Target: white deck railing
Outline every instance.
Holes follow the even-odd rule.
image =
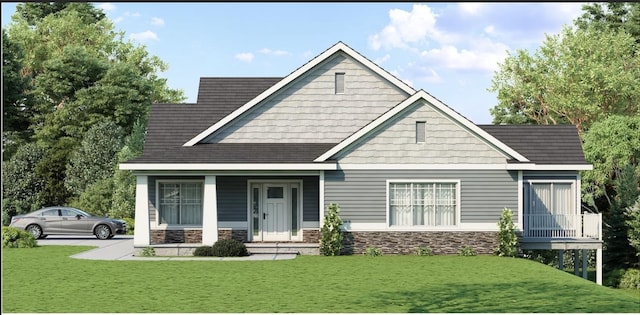
[[[525,215],[524,222],[524,237],[537,238],[589,238],[600,239],[601,235],[601,214],[585,214],[580,215],[572,214],[531,214]]]

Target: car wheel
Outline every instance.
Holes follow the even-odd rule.
[[[38,239],[42,238],[42,228],[38,225],[34,224],[27,226],[26,231],[27,231],[33,235],[36,239]]]
[[[113,238],[115,235],[116,234],[112,234],[107,238],[109,239]]]
[[[108,239],[111,234],[111,232],[110,228],[106,225],[100,224],[102,225],[98,225],[95,229],[95,234],[98,239],[104,240]]]

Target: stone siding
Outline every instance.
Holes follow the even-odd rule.
[[[151,230],[151,244],[157,244],[180,243],[202,243],[202,230]]]
[[[319,230],[311,229],[305,229],[302,231],[303,235],[303,242],[306,243],[318,243],[319,245],[320,239],[320,232]]]
[[[376,232],[365,232],[356,231],[352,232],[344,232],[343,237],[343,247],[342,254],[361,254],[366,248],[370,246],[379,248],[385,254],[414,254],[418,247],[430,247],[434,254],[457,254],[459,250],[467,246],[472,247],[477,254],[493,254],[494,250],[498,245],[496,232],[431,231],[411,232],[398,231]]]
[[[248,237],[247,230],[235,229],[219,229],[218,232],[218,238],[219,240],[224,239],[230,239],[230,238],[243,242],[248,242]]]

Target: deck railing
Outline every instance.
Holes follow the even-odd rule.
[[[601,227],[602,223],[601,214],[590,214],[587,213],[583,214],[527,214],[524,218],[524,237],[535,238],[591,238],[600,239],[601,235]]]

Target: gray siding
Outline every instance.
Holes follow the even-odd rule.
[[[335,143],[339,142],[405,99],[409,95],[347,55],[338,53],[270,97],[221,130],[207,138],[206,142],[217,143]],[[335,72],[345,72],[345,91],[341,94],[335,94]]]
[[[219,221],[247,221],[247,184],[249,180],[285,179],[298,180],[303,179],[303,221],[319,221],[319,185],[317,176],[278,176],[260,177],[252,176],[248,177],[244,176],[217,176],[216,180],[217,184],[218,218]]]
[[[455,123],[449,118],[427,102],[422,100],[411,105],[392,119],[386,122],[357,143],[346,150],[337,157],[340,163],[366,164],[371,163],[420,163],[443,164],[483,164],[505,163],[505,157],[461,124]],[[416,122],[426,122],[424,143],[416,143]]]
[[[325,171],[325,206],[332,202],[339,203],[341,210],[341,217],[352,222],[373,223],[386,223],[386,181],[390,179],[451,179],[460,180],[461,198],[461,223],[483,223],[498,222],[502,209],[506,207],[516,211],[518,207],[517,171],[488,170],[347,170],[343,171]]]

